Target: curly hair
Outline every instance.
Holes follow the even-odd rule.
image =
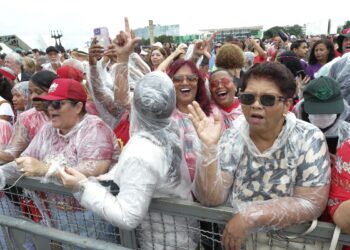
[[[243,68],[245,63],[245,58],[242,50],[239,46],[232,44],[225,44],[220,48],[216,57],[216,66],[221,68],[228,69],[232,69]]]
[[[191,71],[198,76],[197,91],[195,98],[195,99],[199,104],[202,109],[206,115],[209,115],[211,112],[210,100],[207,94],[206,90],[204,77],[196,66],[192,61],[188,60],[179,59],[172,64],[170,66],[168,72],[169,77],[172,79],[173,77],[179,69],[186,65],[191,68]]]

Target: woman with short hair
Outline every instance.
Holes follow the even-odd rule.
[[[225,249],[239,249],[251,232],[255,232],[264,229],[278,229],[294,224],[310,221],[317,218],[322,212],[326,206],[329,188],[329,156],[324,135],[317,127],[295,118],[293,114],[288,112],[296,87],[293,75],[284,65],[274,62],[255,64],[244,76],[242,84],[242,91],[239,96],[240,101],[244,115],[235,120],[232,127],[226,130],[220,139],[221,126],[218,115],[212,123],[200,109],[197,103],[190,106],[191,118],[202,142],[203,164],[197,170],[195,182],[195,195],[203,205],[216,206],[227,202],[236,209],[236,213],[226,226],[223,235],[223,241]],[[247,242],[248,250],[252,242],[250,237]],[[265,239],[270,236],[261,234]]]

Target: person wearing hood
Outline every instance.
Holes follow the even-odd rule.
[[[297,117],[318,127],[324,134],[329,143],[332,138],[338,137],[338,143],[333,143],[331,151],[335,155],[335,146],[339,145],[350,136],[350,108],[346,101],[342,98],[338,82],[330,77],[322,76],[311,81],[305,88],[303,93],[304,99],[299,102],[295,107],[293,111]]]
[[[292,99],[296,89],[296,85],[293,75],[284,65],[276,62],[267,62],[254,65],[244,76],[242,80],[242,91],[239,96],[243,114],[234,121],[232,127],[226,130],[220,139],[221,124],[219,115],[213,123],[203,112],[195,101],[190,108],[191,118],[202,144],[203,163],[197,170],[194,186],[194,193],[201,203],[208,206],[215,206],[227,203],[233,207],[234,213],[233,218],[226,224],[222,241],[225,249],[240,249],[241,245],[245,243],[246,249],[254,249],[254,243],[261,247],[282,244],[287,248],[289,241],[282,242],[267,234],[265,230],[277,230],[290,225],[311,221],[318,218],[326,206],[328,196],[330,179],[329,156],[324,135],[318,128],[313,125],[296,118],[294,114],[288,111],[292,103]],[[293,242],[297,249],[301,249],[305,244]]]
[[[132,101],[131,118],[131,137],[121,154],[118,162],[107,175],[99,176],[99,180],[111,180],[118,185],[120,190],[118,195],[114,195],[92,178],[88,178],[73,169],[69,168],[60,171],[62,181],[65,186],[76,191],[75,196],[79,201],[81,205],[91,210],[116,226],[130,230],[139,226],[138,237],[141,249],[194,249],[196,245],[192,238],[192,234],[190,230],[191,220],[182,217],[166,215],[148,211],[150,203],[152,198],[167,197],[174,197],[191,200],[190,185],[190,180],[180,145],[180,134],[178,126],[171,116],[176,107],[176,95],[174,86],[170,78],[162,72],[155,71],[146,75],[136,84]],[[158,221],[162,221],[161,226]]]
[[[29,89],[29,82],[23,82],[16,84],[11,90],[11,92],[13,97],[12,99],[14,111],[16,112],[15,117],[16,118],[23,112],[31,108],[31,103]]]

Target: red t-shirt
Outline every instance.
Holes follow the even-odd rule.
[[[329,196],[329,200],[327,209],[332,219],[335,212],[341,203],[345,201],[350,200],[350,139],[348,139],[338,148],[336,156],[336,160],[331,169],[331,186]]]

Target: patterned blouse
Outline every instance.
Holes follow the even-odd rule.
[[[249,136],[249,126],[244,116],[238,117],[233,124],[232,128],[226,130],[219,143],[218,163],[221,170],[230,172],[234,179],[232,190],[229,201],[233,205],[242,202],[263,200],[292,195],[295,186],[309,187],[316,186],[322,186],[329,183],[329,158],[326,141],[323,134],[319,129],[312,125],[296,118],[294,114],[288,113],[285,124],[271,148],[270,148],[261,153],[257,148]]]

